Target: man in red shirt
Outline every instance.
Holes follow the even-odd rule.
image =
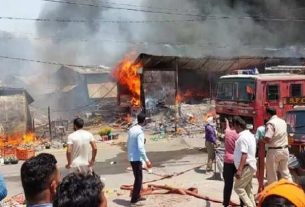
[[[228,120],[228,119],[221,118],[220,120],[221,124],[225,127],[224,133],[225,148],[224,163],[223,176],[225,184],[224,183],[223,198],[223,204],[225,207],[230,205],[230,200],[232,192],[233,187],[234,177],[236,170],[234,163],[233,155],[235,146],[235,142],[238,138],[238,134],[232,125],[232,119]],[[241,206],[243,206],[242,201],[241,202]]]

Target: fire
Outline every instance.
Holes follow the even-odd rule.
[[[128,88],[128,89],[131,94],[131,104],[134,106],[140,106],[141,103],[140,96],[141,91],[140,86],[141,88],[140,76],[138,73],[139,69],[142,67],[142,63],[134,64],[130,57],[125,57],[117,66],[114,71],[113,74],[116,79],[120,85],[125,87]]]
[[[176,97],[176,103],[178,104],[188,100],[195,97],[207,97],[207,94],[202,91],[187,89],[189,90],[187,90],[183,92],[179,92]]]
[[[212,109],[211,109],[204,115],[203,120],[206,121],[208,121],[206,120],[210,117],[215,117],[216,116],[216,112],[214,108]]]
[[[19,133],[11,134],[12,135],[7,135],[0,137],[0,147],[9,146],[17,146],[21,144],[28,144],[32,143],[36,141],[36,135],[34,133],[30,132],[29,133],[23,134]]]
[[[28,133],[24,135],[23,136],[23,143],[27,144],[32,143],[36,141],[36,135],[33,133]]]

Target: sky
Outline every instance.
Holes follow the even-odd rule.
[[[161,55],[171,55],[195,57],[200,57],[208,55],[221,56],[258,55],[264,55],[282,48],[280,55],[295,56],[305,53],[303,46],[305,39],[303,34],[305,23],[301,22],[288,22],[258,21],[254,18],[236,19],[236,17],[263,16],[281,18],[291,18],[295,15],[305,19],[303,10],[296,12],[286,7],[293,4],[297,8],[302,7],[301,0],[289,0],[289,5],[284,3],[278,4],[278,0],[256,0],[254,5],[252,1],[224,0],[108,0],[112,6],[130,8],[126,4],[139,5],[131,8],[193,14],[217,16],[228,16],[228,19],[203,18],[199,21],[184,21],[199,18],[194,16],[182,15],[154,14],[147,12],[139,12],[124,10],[97,8],[85,6],[69,5],[62,3],[47,2],[43,0],[0,0],[0,17],[8,17],[85,20],[89,22],[85,23],[42,22],[0,19],[0,56],[8,56],[70,64],[87,65],[100,65],[113,66],[127,54],[131,51]],[[41,68],[59,68],[51,65],[4,60],[0,58],[0,69],[9,68],[13,71],[20,71],[20,68],[24,68],[28,71],[41,71]],[[141,21],[149,21],[144,23],[106,23],[98,20]],[[100,3],[105,4],[106,0],[68,0],[72,2],[91,3],[96,4]],[[295,47],[301,45],[301,54]],[[174,20],[178,22],[163,22]],[[284,31],[282,25],[287,26]],[[159,23],[153,21],[164,21]]]
[[[70,5],[53,2],[46,2],[42,0],[0,0],[0,13],[2,17],[62,19],[79,19],[92,20],[97,21],[93,24],[46,22],[41,22],[22,20],[16,20],[0,19],[0,32],[6,32],[15,37],[10,39],[2,39],[4,46],[0,45],[0,55],[6,56],[48,61],[68,64],[89,65],[99,65],[114,66],[126,54],[135,50],[139,52],[144,51],[172,50],[172,48],[153,44],[149,45],[145,43],[140,45],[135,45],[128,42],[143,42],[147,41],[158,42],[159,40],[163,42],[168,42],[172,37],[166,34],[162,35],[160,31],[156,31],[156,36],[151,29],[156,26],[163,30],[168,29],[167,24],[133,24],[99,23],[97,19],[124,21],[129,20],[161,20],[164,18],[169,19],[182,19],[187,17],[145,13],[122,10],[98,8]],[[126,4],[139,5],[134,8],[141,9],[143,5],[147,6],[153,3],[147,0],[135,0],[131,1],[121,0],[110,0],[113,6],[129,8]],[[1,62],[5,61],[9,67],[38,68],[38,72],[42,65],[28,63],[20,64],[13,61],[3,60],[0,59],[0,68],[6,68],[6,65],[1,67]],[[97,4],[106,1],[94,0],[74,0],[70,2],[92,3]],[[164,0],[165,9],[167,8],[174,9],[169,0]],[[59,38],[68,38],[64,41],[58,41],[52,37]],[[182,5],[184,0],[178,0],[178,6]],[[45,65],[44,68],[56,68],[56,66],[51,66]],[[156,4],[155,8],[164,9]],[[37,37],[46,39],[33,39]],[[70,41],[73,37],[76,41]],[[79,40],[86,40],[85,42]]]
[[[42,7],[45,2],[38,0],[0,0],[0,12],[1,16],[10,17],[22,17],[37,18]],[[8,20],[0,20],[0,29],[6,31],[16,33],[35,33],[35,22],[27,21],[29,22],[21,21],[13,21],[15,22]]]
[[[299,0],[281,1],[280,5],[277,0],[138,0],[54,0],[58,1],[79,2],[78,5],[50,2],[46,0],[0,0],[0,82],[10,82],[11,77],[35,78],[43,82],[39,77],[51,77],[51,73],[59,69],[61,65],[69,64],[94,67],[104,65],[113,69],[126,55],[143,53],[159,55],[180,56],[195,58],[209,56],[227,57],[248,56],[264,56],[305,57],[305,38],[303,34],[305,30],[305,0]],[[48,19],[52,21],[6,20],[1,17],[30,18]],[[86,3],[98,5],[107,5],[109,1],[114,8],[80,6],[79,3]],[[53,19],[82,20],[85,22],[58,22]],[[273,21],[272,18],[289,19],[304,19],[300,21]],[[40,63],[36,61],[52,62],[57,64]],[[130,11],[130,9],[142,9],[142,11]],[[111,19],[116,22],[104,22]],[[256,17],[261,17],[266,20],[260,20]],[[147,12],[148,9],[155,12]],[[13,60],[9,58],[18,58]]]
[[[51,22],[44,23],[32,21],[14,20],[0,19],[0,38],[2,33],[13,35],[13,39],[0,39],[0,55],[13,57],[17,57],[63,63],[85,65],[89,64],[98,65],[103,65],[103,61],[92,61],[90,57],[83,54],[93,45],[97,43],[86,42],[86,43],[80,41],[74,42],[68,41],[59,43],[53,40],[37,40],[29,37],[62,37],[55,34],[61,32],[63,24]],[[0,0],[0,17],[43,18],[48,18],[48,12],[52,13],[65,4],[50,2],[45,2],[42,0]],[[29,71],[29,74],[34,73],[31,71],[44,71],[40,68],[55,69],[59,66],[46,65],[33,63],[6,60],[0,58],[0,67],[1,71],[8,70],[5,68],[12,68],[10,71],[18,72],[22,68],[26,68],[25,72]],[[119,11],[110,10],[104,12],[95,17],[118,20],[129,18],[132,19],[133,14],[128,12],[122,19]],[[77,36],[77,32],[74,27],[77,29],[84,24],[79,24],[72,24],[64,30],[63,36],[76,37],[76,39],[88,39],[88,35],[83,38]],[[116,35],[120,36],[120,32],[116,29],[106,29],[110,25],[105,25],[102,34],[104,39],[113,39]],[[62,17],[63,14],[57,14],[59,17],[53,16],[49,18],[78,19],[84,19],[83,15],[72,12],[73,16],[69,17]],[[112,1],[110,3],[123,3],[140,4],[142,0],[126,1]],[[116,53],[116,50],[109,48],[110,43],[105,42],[97,45],[105,44],[106,50],[109,54]],[[95,0],[79,0],[78,2],[95,2]],[[82,10],[94,10],[96,9],[84,6]],[[39,28],[47,28],[40,35]],[[115,45],[121,47],[125,47],[125,45]],[[74,9],[73,5],[67,5]],[[74,58],[77,56],[81,56],[81,58]],[[75,49],[71,45],[77,46]],[[59,54],[58,51],[64,51]],[[99,10],[103,10],[101,7]],[[115,62],[113,60],[111,64]]]

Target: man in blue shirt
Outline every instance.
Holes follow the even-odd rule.
[[[21,179],[23,187],[27,205],[27,207],[52,207],[52,203],[55,196],[56,190],[60,180],[60,174],[57,166],[57,162],[56,158],[52,155],[47,153],[43,153],[31,158],[23,163],[21,167]]]
[[[144,113],[140,113],[137,117],[137,124],[134,125],[129,129],[128,134],[128,143],[127,141],[128,149],[128,160],[130,161],[135,179],[132,193],[131,204],[133,206],[138,206],[143,205],[138,201],[142,201],[146,199],[142,198],[140,194],[141,192],[143,178],[142,167],[142,161],[144,161],[149,169],[151,167],[151,163],[148,158],[144,147],[144,133],[141,126],[143,126],[145,122],[145,115]]]
[[[3,176],[0,176],[0,201],[4,199],[7,195],[7,189]]]

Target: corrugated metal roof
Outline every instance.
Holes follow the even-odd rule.
[[[108,83],[93,84],[89,84],[87,85],[88,89],[89,97],[92,98],[112,98],[117,97],[117,84],[113,82],[106,82]]]
[[[70,91],[76,88],[77,87],[76,83],[75,85],[68,85],[61,89],[61,91],[65,93]]]
[[[238,69],[242,69],[258,67],[263,66],[294,64],[304,65],[305,61],[305,58],[298,58],[276,57],[258,57],[244,56],[228,58],[212,56],[199,58],[195,58],[172,56],[160,56],[141,53],[135,61],[136,64],[140,62],[143,64],[143,68],[147,69],[151,69],[158,70],[158,69],[165,70],[174,70],[175,66],[176,59],[180,70],[181,69],[191,69],[207,71],[218,71],[222,72],[226,71],[230,71]]]
[[[109,73],[111,71],[110,67],[104,66],[99,66],[95,68],[90,67],[86,68],[82,68],[69,66],[64,66],[64,67],[75,71],[81,74],[94,74]]]

